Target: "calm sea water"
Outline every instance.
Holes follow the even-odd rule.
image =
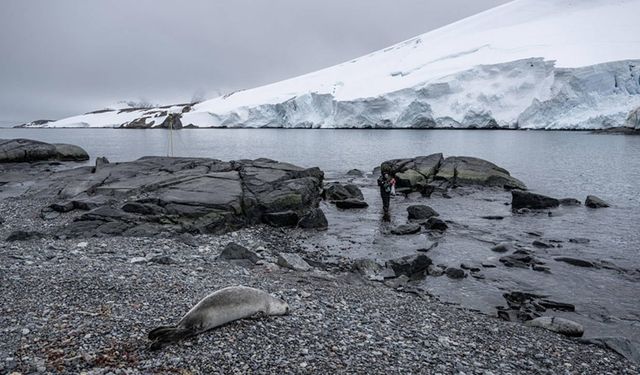
[[[588,194],[596,194],[619,205],[640,207],[640,136],[598,135],[582,132],[572,132],[453,130],[348,130],[266,129],[184,129],[170,133],[164,130],[84,129],[0,129],[0,138],[27,138],[45,141],[76,144],[86,149],[92,157],[105,156],[112,161],[127,161],[148,155],[170,155],[172,142],[174,156],[189,156],[210,157],[224,160],[265,157],[305,166],[317,166],[329,173],[339,173],[354,168],[370,171],[384,160],[441,152],[447,155],[475,156],[489,160],[505,168],[528,185],[530,189],[555,196],[574,196],[581,199]]]

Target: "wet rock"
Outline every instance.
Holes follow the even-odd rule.
[[[572,238],[568,240],[570,243],[581,244],[585,244],[590,243],[590,239],[584,238]]]
[[[581,206],[582,204],[580,201],[574,198],[564,198],[559,200],[560,205],[565,206]]]
[[[539,272],[551,273],[550,272],[550,267],[536,264],[532,264],[531,266],[532,270]]]
[[[471,157],[448,157],[442,162],[438,171],[435,177],[436,179],[449,181],[452,186],[474,186],[501,187],[505,189],[519,189],[526,190],[526,185],[517,179],[511,176],[508,171],[488,161],[482,159]]]
[[[278,227],[292,227],[296,226],[300,219],[298,215],[295,211],[287,211],[283,212],[267,213],[262,217],[265,223],[271,226]]]
[[[67,144],[52,144],[55,148],[55,159],[62,161],[82,161],[89,160],[89,156],[87,152],[79,146]]]
[[[452,267],[448,267],[445,271],[446,276],[452,279],[462,279],[462,278],[466,277],[466,273],[461,269]]]
[[[589,207],[590,208],[606,208],[611,206],[608,203],[601,199],[593,195],[588,195],[585,201],[585,206]]]
[[[467,270],[473,272],[478,272],[481,270],[480,266],[475,265],[468,263],[461,263],[460,268],[464,270]]]
[[[382,270],[382,266],[372,259],[366,258],[362,258],[354,261],[353,266],[353,270],[358,272],[364,276],[368,277],[377,275]]]
[[[364,176],[364,172],[358,169],[352,169],[345,173],[349,176],[356,177],[362,177]]]
[[[537,264],[537,261],[532,255],[519,253],[520,254],[514,254],[501,257],[499,261],[505,265],[505,266],[510,267],[529,268],[532,264]]]
[[[124,212],[133,213],[141,215],[154,215],[161,214],[166,212],[163,208],[157,205],[151,203],[131,202],[126,202],[121,208]]]
[[[65,202],[60,202],[51,204],[49,207],[54,211],[62,213],[69,212],[75,209],[74,205],[72,201],[63,201]]]
[[[541,240],[534,240],[532,243],[533,246],[539,248],[551,248],[556,247],[552,244]]]
[[[277,264],[282,267],[287,268],[298,271],[307,271],[311,270],[311,266],[303,259],[298,254],[292,253],[279,253],[277,260]]]
[[[357,199],[346,199],[344,200],[336,201],[334,202],[337,208],[344,209],[355,209],[364,208],[368,207],[368,205],[365,201]]]
[[[575,322],[568,319],[557,317],[550,317],[546,316],[544,317],[540,317],[526,322],[526,325],[533,327],[538,327],[542,328],[571,337],[579,337],[583,336],[584,332],[584,327],[578,323]]]
[[[411,169],[408,169],[403,172],[399,172],[395,174],[398,189],[406,188],[410,189],[407,191],[419,191],[423,189],[427,184],[427,180],[424,175],[415,170]]]
[[[75,161],[89,160],[88,154],[81,148],[77,146],[62,144],[50,144],[38,141],[26,139],[0,139],[0,163],[34,162],[48,160]]]
[[[560,262],[564,262],[579,267],[592,268],[597,266],[592,262],[585,260],[576,258],[568,257],[557,257],[553,259]]]
[[[505,218],[504,216],[496,215],[489,215],[485,216],[481,216],[482,219],[491,220],[500,221],[498,220],[503,220]]]
[[[409,223],[411,224],[405,224],[397,226],[391,229],[391,233],[395,235],[407,235],[419,233],[421,230],[421,226],[418,224]]]
[[[511,251],[515,248],[513,244],[509,242],[503,242],[498,244],[491,248],[491,252],[492,251],[499,253],[505,253]]]
[[[340,201],[350,199],[360,200],[361,201],[365,199],[359,187],[353,184],[347,184],[333,183],[324,188],[324,196],[326,200],[333,201]]]
[[[424,254],[420,254],[418,255],[412,255],[390,260],[386,262],[386,266],[394,270],[396,275],[405,275],[411,277],[415,276],[417,274],[424,274],[427,270],[428,266],[432,264],[432,260]]]
[[[533,209],[544,209],[558,207],[561,202],[557,199],[534,193],[516,190],[512,190],[512,210],[516,210],[524,208]]]
[[[407,208],[408,216],[408,220],[425,220],[435,216],[440,216],[435,210],[428,206],[424,205],[412,205]]]
[[[328,222],[326,217],[324,213],[321,208],[317,208],[310,211],[301,218],[297,224],[298,227],[305,229],[311,229],[326,230],[328,227]]]
[[[540,299],[538,302],[540,305],[548,309],[551,309],[559,311],[563,311],[574,312],[575,310],[575,305],[567,303],[555,301],[547,299]]]
[[[442,276],[445,272],[445,268],[443,268],[443,267],[431,264],[427,268],[427,274],[431,276],[437,277]]]
[[[435,217],[430,217],[425,224],[425,227],[431,230],[441,231],[445,231],[449,228],[445,221]]]
[[[232,242],[226,245],[217,259],[228,260],[247,260],[255,264],[260,258],[256,253],[238,244]]]
[[[11,232],[6,239],[7,242],[20,241],[26,241],[41,238],[43,237],[43,234],[39,232],[35,231],[16,230],[16,231]]]
[[[432,180],[438,171],[440,165],[443,160],[443,155],[439,153],[427,156],[423,156],[407,159],[396,159],[383,162],[380,169],[393,175],[395,175],[398,182],[398,187],[402,188],[405,187],[415,191],[420,191],[425,187],[427,182]]]
[[[148,261],[152,263],[155,263],[165,265],[178,264],[179,260],[169,255],[161,254],[158,254],[148,257]]]
[[[389,287],[393,289],[404,288],[410,280],[409,277],[403,274],[396,278],[390,279],[385,280],[384,283],[387,287]]]
[[[417,249],[416,250],[416,251],[425,253],[430,251],[435,248],[439,245],[439,243],[434,241],[427,241],[424,247]]]

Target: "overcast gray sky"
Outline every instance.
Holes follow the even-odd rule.
[[[0,120],[20,121],[47,118],[55,119],[96,109],[121,100],[145,100],[155,103],[185,102],[199,96],[210,97],[238,89],[254,87],[309,72],[357,57],[503,3],[509,0],[196,0],[171,1],[165,0],[3,0],[0,9]]]

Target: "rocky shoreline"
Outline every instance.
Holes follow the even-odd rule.
[[[420,287],[419,278],[437,272],[422,248],[414,256],[397,258],[386,265],[395,275],[387,277],[380,265],[333,256],[309,239],[328,225],[320,200],[332,201],[341,210],[359,209],[344,206],[367,200],[358,187],[343,183],[324,186],[321,170],[301,168],[269,160],[224,162],[201,159],[144,158],[138,161],[59,171],[52,167],[30,165],[31,173],[23,166],[0,165],[3,170],[0,235],[2,240],[21,232],[26,236],[0,243],[0,273],[4,299],[0,307],[0,325],[6,338],[0,345],[0,372],[127,373],[308,373],[334,371],[350,373],[613,373],[634,374],[640,370],[635,364],[602,347],[442,303]],[[291,315],[235,322],[159,352],[149,352],[145,333],[155,326],[174,322],[203,296],[221,287],[240,284],[262,288],[287,300],[292,308]],[[439,154],[428,157],[390,161],[385,165],[398,174],[402,193],[419,196],[444,195],[451,186],[487,186],[519,190],[527,187],[499,167],[474,158],[446,158]],[[419,231],[444,232],[448,222],[423,206],[409,210],[410,221]],[[567,308],[534,298],[533,302],[515,297],[511,305],[519,315],[537,303],[549,308]],[[214,206],[209,204],[230,181],[238,182],[240,194]],[[456,270],[441,269],[448,276],[475,274],[473,265]],[[211,212],[224,217],[225,227],[211,217]],[[203,217],[217,225],[198,225]],[[193,199],[212,186],[206,198]],[[192,184],[207,174],[207,183]],[[215,175],[237,173],[237,178]],[[177,212],[172,205],[188,206]],[[205,214],[193,209],[207,206]],[[132,230],[142,226],[149,231]]]

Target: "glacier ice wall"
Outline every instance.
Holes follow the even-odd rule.
[[[640,106],[640,60],[620,61],[579,68],[556,68],[553,61],[545,61],[540,57],[492,65],[482,65],[430,82],[375,97],[344,101],[337,100],[330,94],[306,93],[275,104],[265,104],[252,107],[241,107],[226,113],[192,112],[183,114],[182,124],[208,127],[257,127],[312,128],[511,128],[534,129],[596,129],[623,126],[631,111]]]

